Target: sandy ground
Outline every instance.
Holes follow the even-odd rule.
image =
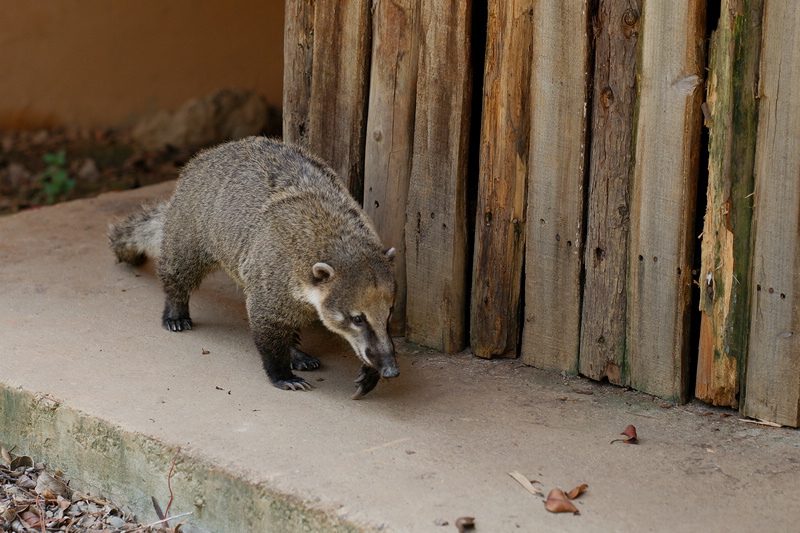
[[[227,498],[241,486],[253,486],[364,530],[424,532],[454,531],[456,518],[473,515],[478,531],[796,531],[800,520],[800,433],[793,429],[765,427],[740,421],[738,413],[697,404],[675,406],[636,392],[529,368],[514,360],[484,361],[467,354],[445,355],[397,340],[401,377],[382,383],[362,401],[349,400],[359,364],[340,340],[317,328],[303,334],[304,348],[324,361],[321,369],[305,374],[316,389],[310,392],[282,392],[269,385],[250,337],[241,291],[221,273],[211,276],[191,302],[196,329],[178,334],[165,331],[158,324],[163,298],[151,264],[139,269],[116,264],[104,238],[108,222],[144,201],[169,195],[171,182],[124,193],[112,193],[0,218],[0,380],[6,391],[21,391],[45,398],[133,435],[177,451],[181,459],[171,485],[175,495],[173,514],[195,510],[186,522],[203,531],[216,527],[196,509]],[[543,503],[508,475],[518,470],[544,491],[588,483],[589,489],[575,501],[580,515],[548,513]],[[202,473],[188,470],[190,464],[228,475],[236,483],[212,493],[187,493],[191,480]],[[66,477],[99,479],[116,475],[114,465],[126,460],[93,441],[88,446],[105,460]],[[143,515],[149,513],[138,494],[150,482],[145,468],[122,488],[111,483],[102,485]],[[631,423],[637,428],[639,444],[611,443]],[[44,455],[59,443],[45,438],[40,444]],[[228,531],[248,531],[245,518],[241,524],[230,523]],[[82,441],[78,430],[58,442]],[[244,511],[258,502],[230,502]],[[163,470],[153,469],[152,476],[164,477]]]

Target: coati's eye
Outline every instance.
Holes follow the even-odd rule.
[[[362,315],[355,315],[351,317],[352,323],[358,326],[363,326],[366,322],[365,317]]]

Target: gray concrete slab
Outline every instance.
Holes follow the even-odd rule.
[[[148,498],[155,496],[164,507],[169,498],[167,478],[174,459],[172,515],[193,511],[185,520],[197,531],[454,531],[457,517],[474,515],[478,531],[796,531],[800,522],[800,432],[742,423],[736,413],[700,405],[671,406],[639,393],[528,368],[513,360],[485,361],[463,354],[450,356],[398,342],[400,378],[382,383],[362,401],[349,400],[359,364],[341,341],[318,328],[303,333],[304,348],[323,359],[323,369],[305,374],[316,387],[312,392],[284,392],[269,386],[249,334],[241,291],[221,273],[211,276],[191,301],[195,330],[174,334],[160,328],[162,294],[151,264],[138,270],[116,263],[105,241],[106,224],[142,202],[169,195],[172,183],[107,195],[0,218],[0,379],[3,387],[0,441],[51,461],[84,490],[102,491],[134,509],[145,522],[155,518]],[[554,515],[507,474],[516,470],[540,482],[544,491],[587,483],[589,490],[576,501],[581,515]],[[610,444],[629,423],[637,426],[639,445]]]

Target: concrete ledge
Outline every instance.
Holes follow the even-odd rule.
[[[254,485],[218,469],[212,464],[182,453],[179,449],[143,435],[130,432],[62,404],[52,398],[36,395],[18,388],[3,386],[0,410],[0,442],[13,443],[19,449],[41,461],[69,472],[71,487],[84,493],[107,496],[129,508],[142,521],[148,523],[158,520],[150,499],[155,497],[163,509],[171,499],[167,482],[172,468],[171,484],[174,496],[171,517],[178,514],[174,510],[191,511],[193,515],[175,520],[172,524],[187,521],[183,531],[262,531],[289,532],[328,531],[335,533],[352,533],[367,530],[339,519],[334,510],[315,508],[290,495],[276,493],[263,486]]]
[[[163,295],[151,264],[137,270],[115,262],[104,237],[108,222],[144,202],[170,195],[173,183],[121,192],[0,218],[0,442],[50,462],[77,483],[130,506],[144,523],[154,518],[150,496],[166,505],[168,471],[179,448],[172,486],[175,498],[170,515],[193,511],[187,522],[195,531],[389,531],[446,533],[460,516],[475,516],[478,531],[791,531],[800,523],[800,431],[739,423],[736,413],[695,405],[674,407],[634,392],[528,368],[513,360],[484,361],[466,354],[444,355],[397,341],[401,377],[381,384],[361,401],[350,400],[359,363],[342,342],[319,328],[303,332],[303,349],[322,359],[322,369],[304,374],[316,388],[310,392],[282,392],[269,385],[251,339],[241,291],[221,273],[210,276],[190,302],[196,329],[174,334],[159,327]],[[541,482],[543,490],[590,485],[577,502],[581,515],[554,515],[507,474],[515,470]],[[639,445],[610,444],[629,423],[638,427]]]

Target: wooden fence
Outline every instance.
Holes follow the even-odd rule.
[[[452,353],[468,346],[479,357],[521,357],[526,364],[603,379],[675,401],[686,401],[693,394],[707,402],[739,408],[744,415],[793,426],[800,425],[800,162],[800,70],[786,65],[800,65],[800,10],[787,0],[722,0],[719,12],[706,12],[706,1],[528,0],[286,0],[284,136],[329,160],[372,216],[385,243],[399,249],[397,272],[399,289],[392,329],[414,342]]]

